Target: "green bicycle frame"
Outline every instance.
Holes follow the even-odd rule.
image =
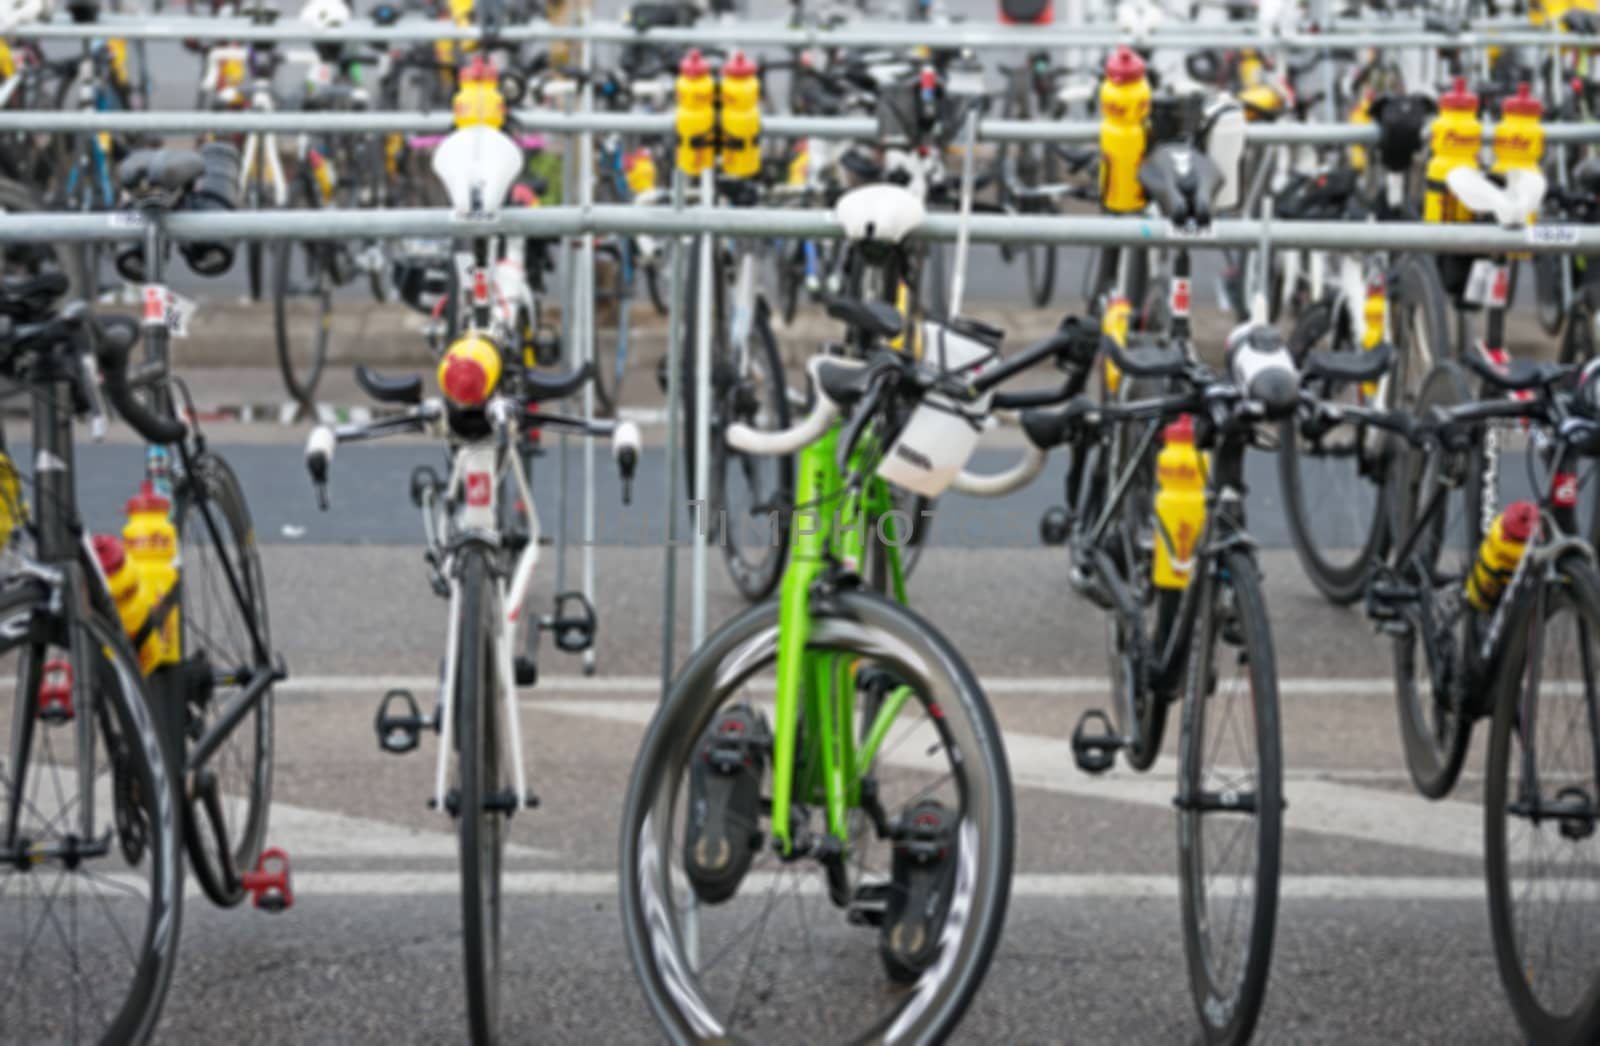
[[[906,603],[905,582],[893,505],[887,484],[864,467],[869,451],[858,447],[850,461],[851,472],[869,474],[863,483],[848,487],[835,462],[840,429],[837,425],[821,439],[799,453],[795,516],[791,528],[789,563],[781,582],[770,828],[787,855],[793,851],[790,817],[793,799],[826,807],[828,832],[843,844],[848,838],[847,810],[860,803],[862,784],[892,723],[913,691],[904,685],[888,694],[859,744],[853,733],[856,705],[856,657],[806,652],[812,633],[811,595],[819,577],[838,566],[851,571],[863,569],[869,537],[880,537],[894,599]],[[803,758],[797,760],[797,740],[802,717],[808,724]]]

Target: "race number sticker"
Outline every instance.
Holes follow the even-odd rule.
[[[1492,260],[1479,258],[1473,262],[1463,293],[1465,300],[1469,303],[1481,306],[1491,306],[1496,304],[1496,284],[1501,281],[1504,274],[1503,268],[1495,264]],[[1505,290],[1501,287],[1499,297],[1500,301],[1504,302]]]
[[[492,490],[492,482],[490,474],[486,471],[471,471],[465,475],[465,488],[467,506],[480,508],[489,506],[491,502]]]
[[[192,319],[198,310],[198,303],[168,288],[166,294],[165,317],[170,337],[185,339],[190,336],[190,326]]]

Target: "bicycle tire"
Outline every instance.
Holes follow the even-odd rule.
[[[265,243],[260,240],[250,240],[245,246],[248,294],[252,303],[258,303],[262,300],[264,279]],[[263,210],[264,193],[260,168],[264,166],[258,150],[266,148],[266,139],[264,136],[258,145],[257,172],[249,180],[243,209],[256,212]]]
[[[105,750],[95,758],[110,777],[107,822],[112,847],[105,856],[81,858],[46,887],[53,861],[0,865],[0,937],[9,942],[0,959],[0,1023],[7,1037],[28,1041],[74,1040],[141,1044],[151,1040],[174,972],[180,935],[183,893],[178,791],[144,688],[141,671],[119,624],[95,612],[76,620],[83,656],[94,656],[95,703],[103,717],[88,733]],[[18,693],[36,692],[47,647],[28,642],[35,611],[47,611],[51,594],[39,584],[24,582],[0,587],[0,657],[24,659],[15,675],[19,687],[0,699],[0,740],[9,756],[18,740],[10,731],[17,722],[28,723],[33,736],[21,742],[35,766],[75,764],[76,756],[56,756],[48,735],[52,729],[32,716],[15,717],[10,703]],[[61,809],[76,803],[60,793],[63,777],[31,787],[27,770],[18,784],[13,764],[0,768],[0,795],[26,797],[18,829],[38,847],[66,842],[49,835]],[[102,1025],[84,1029],[75,1018],[64,1029],[60,1005],[80,993],[63,991],[61,971],[69,968],[82,982],[105,975],[101,964],[126,953],[129,970],[93,996]],[[118,924],[97,935],[90,920],[108,918],[131,898],[136,907],[130,933]],[[82,952],[57,963],[33,954],[33,946],[69,945],[91,935]],[[39,908],[70,904],[75,920],[60,916],[57,934],[38,935],[45,921]],[[118,889],[108,893],[91,871],[121,872],[111,880]],[[86,708],[81,679],[73,688],[75,708]],[[77,752],[77,729],[68,728],[74,739],[63,742],[67,751]],[[148,879],[148,894],[142,897],[133,880]],[[103,832],[97,817],[92,836]]]
[[[494,639],[499,619],[495,582],[485,550],[471,548],[463,554],[461,580],[462,615],[457,626],[459,659],[456,675],[455,710],[458,726],[459,821],[465,976],[469,1030],[474,1044],[489,1044],[497,1038],[500,980],[501,879],[504,842],[504,815],[487,804],[499,787],[499,727],[498,674]]]
[[[1600,1039],[1600,955],[1593,946],[1596,859],[1600,854],[1593,818],[1600,798],[1596,741],[1600,712],[1592,670],[1600,631],[1600,575],[1575,555],[1560,560],[1557,578],[1542,582],[1512,620],[1510,642],[1497,682],[1495,708],[1486,767],[1485,811],[1485,865],[1492,937],[1499,975],[1519,1024],[1529,1042],[1576,1044]],[[1577,668],[1582,694],[1569,693],[1571,681],[1529,664],[1529,633],[1537,628],[1542,655],[1563,631],[1543,609],[1573,611],[1586,637]],[[1538,908],[1541,900],[1554,907],[1541,920],[1553,936],[1560,935],[1576,945],[1580,954],[1561,962],[1549,946],[1531,945],[1539,959],[1529,959],[1530,945],[1517,930],[1541,923],[1538,915],[1519,921],[1518,912]],[[1540,752],[1579,759],[1579,766],[1552,774],[1571,783],[1547,796],[1553,785],[1538,767]],[[1552,899],[1530,879],[1547,857],[1560,876],[1560,895]],[[1566,708],[1568,735],[1552,746],[1543,729],[1575,695],[1577,708]],[[1512,857],[1507,850],[1525,832],[1533,839],[1534,859]],[[1511,806],[1528,804],[1527,787],[1536,785],[1535,812],[1553,800],[1557,813],[1520,813]],[[1528,677],[1562,684],[1525,692]],[[1577,976],[1564,985],[1536,984],[1537,980],[1559,981],[1574,966]],[[1564,891],[1585,886],[1587,895],[1574,899]],[[1551,987],[1565,987],[1562,1003],[1551,997]],[[1575,817],[1563,818],[1559,812],[1567,804],[1574,806]],[[1529,718],[1536,751],[1528,758]]]
[[[1246,553],[1229,550],[1194,582],[1205,586],[1190,638],[1181,731],[1178,834],[1184,944],[1193,999],[1206,1043],[1242,1044],[1249,1040],[1264,1001],[1276,923],[1281,855],[1283,796],[1277,672],[1268,616],[1255,564]],[[1231,986],[1222,984],[1209,938],[1213,907],[1203,875],[1208,848],[1204,818],[1194,801],[1209,792],[1219,808],[1207,813],[1228,816],[1254,805],[1256,854],[1252,868],[1242,873],[1254,880],[1246,947]],[[1207,789],[1202,759],[1217,755],[1218,743],[1208,743],[1206,726],[1215,700],[1218,640],[1238,641],[1252,718],[1257,771],[1252,805],[1241,801],[1231,755],[1223,758],[1231,773]],[[1216,615],[1230,608],[1237,635]],[[1224,607],[1223,592],[1232,591],[1233,607]],[[1218,734],[1228,733],[1227,716],[1218,724]],[[1224,858],[1236,852],[1232,844],[1223,848]]]
[[[1326,599],[1337,605],[1347,605],[1363,595],[1373,568],[1388,546],[1387,518],[1379,484],[1369,482],[1381,444],[1377,434],[1362,424],[1340,425],[1327,432],[1306,437],[1300,417],[1291,417],[1280,424],[1277,460],[1280,487],[1292,543],[1303,570]],[[1362,351],[1353,341],[1353,326],[1345,312],[1351,305],[1326,299],[1301,313],[1288,343],[1304,353],[1315,350],[1326,340],[1333,352],[1351,354]],[[1311,340],[1305,332],[1323,322],[1335,308],[1341,313],[1331,318],[1325,339]],[[1319,382],[1318,391],[1329,399],[1342,390],[1328,382]],[[1336,534],[1327,525],[1343,520],[1353,541]],[[1336,465],[1341,460],[1355,463],[1354,475]],[[1322,474],[1314,479],[1304,474],[1313,469]],[[1370,487],[1370,502],[1361,500]],[[1355,482],[1354,490],[1341,480]],[[1324,437],[1339,437],[1324,444]]]
[[[662,252],[662,259],[654,260],[644,266],[645,282],[649,298],[658,315],[665,317],[670,316],[671,310],[664,285],[670,280],[670,249]],[[693,300],[686,297],[685,301]]]
[[[1583,363],[1595,356],[1595,336],[1596,310],[1592,292],[1582,288],[1575,297],[1570,316],[1562,334],[1559,362],[1565,365]]]
[[[248,628],[252,620],[269,652],[270,634],[264,575],[248,509],[237,477],[223,458],[209,452],[194,460],[194,471],[183,478],[176,491],[174,519],[183,555],[181,633],[180,647],[185,658],[193,657],[200,647],[214,671],[258,667]],[[251,712],[237,723],[208,766],[231,762],[236,774],[218,783],[225,824],[215,826],[200,799],[191,792],[183,805],[186,847],[195,877],[207,897],[217,906],[232,907],[247,896],[240,882],[229,882],[218,851],[218,833],[228,841],[233,868],[240,874],[254,869],[264,846],[271,802],[273,763],[274,692],[269,686]],[[203,706],[190,708],[190,743],[199,735],[192,730],[209,724],[239,688],[216,685]],[[235,599],[219,559],[229,561],[250,605],[243,606]],[[205,612],[210,607],[239,617],[226,627],[218,627]],[[207,502],[220,532],[213,535],[198,506]]]
[[[632,242],[624,236],[616,242],[596,247],[595,275],[596,279],[594,312],[597,328],[594,343],[594,374],[593,383],[597,408],[603,414],[613,414],[621,400],[621,389],[625,374],[632,291],[631,280],[625,279],[624,273],[632,268]],[[600,337],[608,308],[612,309],[614,335],[606,338]],[[604,287],[602,259],[609,261],[610,287]]]
[[[1010,888],[1014,812],[1003,743],[982,690],[957,652],[930,624],[910,610],[871,593],[841,590],[812,610],[811,653],[862,657],[891,666],[900,679],[937,695],[944,738],[961,752],[966,804],[958,835],[965,853],[950,910],[965,913],[960,923],[945,923],[940,939],[943,952],[891,1011],[857,1034],[822,1033],[820,1041],[939,1041],[956,1025],[980,986],[1001,931]],[[750,608],[720,629],[692,656],[667,693],[644,738],[630,776],[621,829],[620,868],[623,925],[630,958],[649,1005],[663,1031],[676,1041],[724,1041],[754,1038],[753,1034],[727,1034],[724,1017],[704,997],[715,970],[688,963],[670,867],[683,851],[671,837],[679,778],[719,705],[758,672],[769,670],[776,656],[779,604],[774,599]],[[846,988],[871,984],[869,1006],[883,1001],[863,955],[858,966],[843,961],[851,946],[866,951],[867,943],[840,913],[837,926],[853,936],[850,943],[830,937],[827,943],[840,949],[836,959],[813,973],[843,977]],[[773,1013],[747,1012],[748,1020],[768,1018],[801,1041],[819,1041],[816,1028],[796,1022],[786,1006]],[[811,937],[834,931],[835,925],[817,919],[807,925]],[[834,1018],[847,1007],[843,998],[817,1017]],[[714,905],[701,906],[701,937]]]
[[[1570,262],[1565,256],[1552,254],[1534,255],[1531,265],[1533,272],[1537,319],[1544,332],[1551,338],[1561,334],[1566,316],[1563,308],[1562,295],[1562,281]]]
[[[1425,643],[1421,666],[1429,672],[1425,691],[1417,676],[1418,630],[1428,628],[1427,620],[1411,620],[1411,635],[1396,636],[1393,645],[1396,702],[1406,766],[1418,791],[1428,798],[1441,798],[1450,792],[1459,776],[1470,740],[1474,717],[1449,692],[1437,693]],[[1459,507],[1446,503],[1424,539],[1431,543],[1418,551],[1430,573],[1429,586],[1458,590],[1477,553],[1480,537],[1482,454],[1480,445],[1469,451]],[[1437,482],[1437,473],[1429,471],[1430,460],[1416,449],[1403,449],[1392,470],[1388,503],[1393,513],[1390,525],[1398,543],[1412,531],[1417,510],[1426,500],[1430,482]],[[1452,359],[1439,363],[1424,381],[1416,406],[1420,416],[1437,406],[1468,402],[1474,398],[1464,369]],[[1440,557],[1454,551],[1447,559],[1444,576],[1440,576]],[[1446,634],[1452,627],[1446,623],[1436,634]],[[1444,468],[1442,460],[1433,460],[1433,468]]]
[[[713,425],[711,496],[711,518],[718,521],[719,542],[729,573],[740,593],[754,603],[772,594],[786,566],[795,487],[795,457],[764,457],[735,451],[721,436],[732,419],[757,425],[762,408],[769,412],[766,427],[780,430],[789,426],[791,417],[783,368],[765,300],[758,302],[749,344],[753,369],[764,373],[765,394],[758,405],[744,403],[746,388],[741,386],[715,392],[719,406]],[[763,515],[768,521],[767,527],[748,532],[729,512],[729,506],[740,504],[730,494],[730,473],[735,467],[741,471],[753,494],[748,512],[752,519]],[[766,485],[759,480],[764,470],[771,470],[771,490],[756,489]],[[742,540],[748,535],[759,539],[753,543]]]
[[[307,409],[313,408],[315,392],[326,362],[332,316],[333,266],[333,244],[307,241],[286,241],[277,245],[274,252],[274,325],[279,367],[290,397]],[[289,298],[302,296],[294,288],[296,259],[303,265],[305,277],[310,281],[310,297],[315,299],[316,323],[308,339],[292,338]],[[296,178],[292,202],[295,207],[315,209],[318,205],[317,195],[308,188],[303,178]],[[302,364],[297,357],[307,357]]]

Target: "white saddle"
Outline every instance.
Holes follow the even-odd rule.
[[[1451,194],[1473,213],[1493,216],[1499,224],[1508,229],[1523,228],[1536,216],[1546,192],[1547,181],[1543,175],[1535,171],[1516,169],[1507,171],[1505,188],[1495,185],[1481,170],[1474,167],[1459,167],[1447,174],[1446,183]]]
[[[926,218],[926,209],[918,195],[900,186],[885,184],[875,184],[852,189],[841,196],[835,207],[835,215],[843,226],[848,241],[898,244]]]
[[[496,129],[484,126],[461,128],[447,136],[433,153],[432,170],[446,188],[454,211],[459,215],[491,215],[499,210],[523,166],[524,158],[521,150],[511,138]]]

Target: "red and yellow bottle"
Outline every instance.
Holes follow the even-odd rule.
[[[125,634],[131,639],[135,639],[155,604],[144,587],[139,572],[128,562],[124,541],[113,535],[95,535],[92,540],[95,555],[105,576]],[[148,674],[159,663],[161,646],[159,638],[153,631],[139,647],[137,654],[142,673]]]
[[[1532,95],[1529,83],[1523,82],[1519,87],[1517,93],[1503,102],[1501,120],[1494,128],[1491,143],[1493,158],[1491,173],[1502,175],[1513,169],[1538,171],[1541,165],[1545,135],[1541,120],[1543,108],[1541,101]]]
[[[722,70],[719,88],[721,108],[720,117],[720,151],[722,172],[730,177],[745,178],[759,174],[761,167],[760,134],[760,84],[757,65],[741,51],[735,51]]]
[[[714,106],[715,84],[710,67],[698,49],[691,49],[681,61],[676,82],[676,160],[678,168],[686,175],[697,176],[712,166],[715,155],[715,132],[716,114]]]
[[[455,128],[482,126],[501,128],[505,120],[505,101],[498,85],[498,73],[495,67],[480,56],[476,56],[460,74],[460,84],[452,103]]]
[[[1157,490],[1154,506],[1157,524],[1152,569],[1153,584],[1162,589],[1182,589],[1188,584],[1193,565],[1195,550],[1205,522],[1205,462],[1195,445],[1192,417],[1186,414],[1164,428],[1164,447],[1157,458],[1156,470]]]
[[[165,599],[178,583],[176,531],[171,521],[169,500],[155,493],[149,480],[142,483],[140,492],[127,502],[128,521],[121,534],[129,567],[136,573],[140,587],[151,611]],[[159,665],[181,661],[178,610],[174,605],[152,631],[150,639],[156,644],[154,659]]]
[[[1478,96],[1466,89],[1464,78],[1457,78],[1452,90],[1438,97],[1439,112],[1433,122],[1430,143],[1430,156],[1426,170],[1426,191],[1423,217],[1426,222],[1452,222],[1471,221],[1472,215],[1449,194],[1446,183],[1449,173],[1460,166],[1478,166],[1482,144],[1482,124],[1478,117]]]
[[[1488,612],[1494,609],[1521,560],[1527,545],[1539,526],[1539,510],[1535,503],[1525,500],[1512,503],[1498,515],[1481,543],[1476,561],[1465,586],[1465,595],[1469,603],[1479,612]]]
[[[640,148],[626,155],[624,159],[624,175],[630,191],[635,197],[655,189],[657,185],[657,170],[652,154],[648,148]]]
[[[1146,205],[1145,194],[1138,180],[1138,168],[1144,157],[1146,142],[1145,122],[1150,108],[1151,92],[1144,61],[1132,50],[1123,45],[1105,61],[1105,76],[1099,95],[1101,119],[1099,131],[1100,155],[1099,185],[1102,208],[1113,213],[1129,213],[1142,210]]]

